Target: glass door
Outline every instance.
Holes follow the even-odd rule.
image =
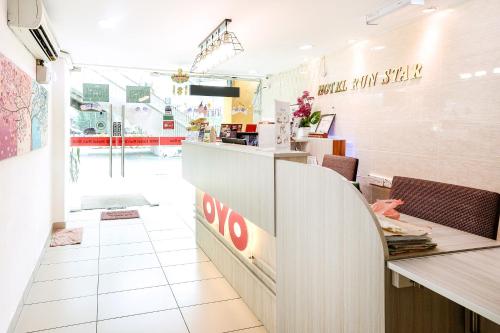
[[[110,120],[111,128],[109,142],[110,142],[109,151],[109,178],[125,178],[125,132],[124,128],[125,118],[124,105],[121,105],[114,108],[110,114]]]
[[[71,183],[68,191],[71,198],[69,207],[78,207],[82,197],[94,195],[114,195],[136,193],[143,193],[149,198],[158,198],[169,201],[174,201],[183,185],[181,171],[181,141],[186,137],[192,120],[201,117],[207,118],[219,133],[227,100],[222,97],[190,96],[185,89],[179,94],[179,88],[168,75],[137,70],[129,70],[89,66],[73,71],[71,78],[71,168]],[[198,78],[191,83],[204,85],[227,86],[227,80]]]

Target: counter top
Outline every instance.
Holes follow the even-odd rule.
[[[251,154],[270,157],[277,158],[302,157],[308,156],[308,153],[304,152],[288,150],[262,149],[258,147],[242,145],[223,143],[218,142],[214,143],[209,143],[194,141],[189,141],[185,140],[187,141],[183,141],[183,145],[188,145],[199,146],[221,150],[232,151]]]
[[[390,256],[388,260],[393,260],[426,256],[449,253],[474,250],[487,248],[500,247],[500,241],[494,240],[469,233],[453,228],[414,217],[409,215],[401,214],[400,220],[405,221],[418,226],[429,227],[433,230],[430,235],[434,242],[437,243],[437,247],[430,250]]]
[[[394,261],[388,262],[388,268],[427,288],[500,325],[500,268],[498,264],[500,260],[500,248],[495,248],[432,256]]]

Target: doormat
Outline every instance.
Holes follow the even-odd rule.
[[[139,212],[136,210],[122,210],[120,211],[112,211],[102,212],[101,215],[101,220],[111,220],[126,219],[130,219],[139,218]]]
[[[64,246],[67,245],[81,244],[82,240],[83,232],[83,228],[75,228],[71,229],[62,229],[55,231],[53,235],[51,240],[50,247]]]
[[[110,195],[88,196],[83,196],[81,199],[81,210],[104,209],[122,209],[127,207],[136,206],[140,206],[151,205],[142,194],[125,194],[123,195]]]

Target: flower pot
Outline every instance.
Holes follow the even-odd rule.
[[[307,138],[310,132],[311,128],[309,127],[299,127],[297,133],[297,138]]]

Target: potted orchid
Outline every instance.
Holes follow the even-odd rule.
[[[321,112],[319,111],[312,112],[312,105],[314,98],[308,91],[304,91],[301,97],[297,98],[297,104],[298,108],[293,114],[294,119],[299,122],[299,127],[297,137],[307,137],[310,131],[310,126],[318,123],[321,117]]]

